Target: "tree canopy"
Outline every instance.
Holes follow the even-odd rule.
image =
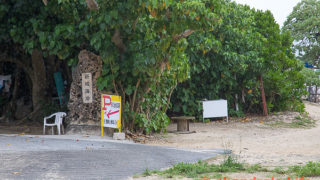
[[[290,109],[288,102],[299,105],[303,81],[299,73],[301,66],[294,57],[290,48],[292,41],[290,35],[286,33],[281,33],[271,13],[251,9],[247,6],[242,6],[228,0],[156,0],[99,1],[88,9],[88,1],[80,0],[75,1],[63,0],[36,1],[28,0],[22,1],[10,0],[0,5],[0,18],[2,23],[0,27],[0,43],[2,50],[3,59],[15,58],[15,63],[29,64],[24,68],[42,62],[46,65],[53,57],[57,59],[67,61],[70,66],[77,64],[77,56],[81,50],[86,49],[100,56],[103,62],[102,76],[98,80],[99,89],[121,95],[124,108],[124,128],[139,130],[146,132],[159,131],[165,128],[169,124],[169,119],[166,113],[171,108],[170,101],[173,93],[173,104],[172,111],[187,114],[194,114],[199,112],[198,101],[204,98],[210,99],[225,98],[229,100],[231,109],[236,113],[257,111],[260,107],[261,94],[259,90],[261,83],[258,77],[265,80],[266,95],[270,111],[277,110]],[[30,71],[40,69],[34,65]],[[42,70],[46,69],[42,63]]]
[[[231,3],[227,6],[228,10],[222,17],[223,20],[221,25],[213,31],[190,36],[188,52],[190,57],[189,61],[191,68],[191,78],[179,85],[173,96],[173,113],[176,113],[201,116],[201,105],[200,101],[204,99],[218,99],[223,98],[228,100],[229,108],[229,112],[233,115],[242,115],[247,112],[261,112],[261,91],[259,91],[259,82],[257,78],[259,76],[263,77],[264,81],[266,97],[269,111],[279,111],[289,109],[301,109],[301,103],[300,98],[303,93],[304,81],[300,71],[302,67],[301,63],[295,59],[291,49],[292,39],[288,33],[280,33],[279,25],[275,21],[271,12],[251,9],[246,6]],[[196,48],[206,43],[202,39],[209,39],[212,46],[208,46],[206,50],[202,51]]]
[[[295,50],[297,53],[299,58],[304,61],[312,63],[317,64],[319,63],[320,55],[320,30],[319,26],[320,22],[320,0],[303,0],[296,5],[284,24],[283,31],[290,31],[295,41],[294,46]]]

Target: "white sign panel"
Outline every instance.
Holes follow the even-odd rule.
[[[120,96],[108,95],[102,94],[101,99],[101,127],[105,127],[118,128],[121,132],[121,98]]]
[[[228,111],[227,100],[213,100],[209,101],[203,101],[203,119],[206,118],[223,117],[227,117],[227,122],[228,120]]]
[[[83,102],[86,103],[92,103],[93,98],[92,95],[92,74],[90,73],[82,73],[82,92]]]

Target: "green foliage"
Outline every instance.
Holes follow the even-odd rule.
[[[180,163],[176,165],[169,169],[162,171],[153,170],[153,171],[146,169],[142,175],[145,176],[149,176],[153,174],[157,174],[163,176],[167,178],[182,177],[194,178],[209,177],[208,173],[212,175],[210,177],[222,178],[220,177],[224,176],[220,173],[244,172],[253,173],[259,172],[274,173],[278,175],[284,176],[284,175],[300,177],[315,177],[320,176],[320,162],[309,162],[305,165],[300,165],[285,167],[275,167],[274,169],[270,170],[257,164],[253,165],[247,165],[240,163],[235,159],[230,156],[228,156],[226,160],[220,164],[209,164],[205,162],[201,161],[193,164],[191,163]]]
[[[285,174],[286,172],[286,170],[282,167],[277,167],[272,170],[274,173],[281,174]]]
[[[308,162],[306,165],[302,166],[295,166],[289,167],[288,173],[289,172],[291,172],[296,174],[297,176],[302,177],[311,177],[320,176],[320,162]]]
[[[228,156],[225,161],[220,164],[207,164],[209,163],[203,161],[199,161],[196,163],[179,163],[175,165],[171,168],[163,171],[154,171],[153,174],[157,174],[170,178],[177,176],[184,176],[190,178],[195,178],[200,177],[207,176],[206,173],[212,173],[233,172],[238,172],[246,170],[244,164],[240,163],[235,159],[230,156]],[[221,174],[215,174],[215,176],[221,176]]]
[[[158,171],[152,171],[147,168],[146,168],[144,172],[143,171],[142,176],[147,177],[145,176],[150,176],[154,173]]]
[[[186,51],[188,44],[186,37],[195,32],[202,33],[218,26],[222,21],[220,13],[227,1],[223,0],[205,0],[201,1],[195,0],[180,1],[166,0],[157,1],[151,0],[143,1],[139,0],[117,1],[97,1],[99,5],[99,10],[93,11],[88,10],[85,0],[69,1],[70,0],[49,1],[45,6],[42,1],[18,1],[12,0],[0,5],[1,33],[1,45],[9,41],[22,47],[26,52],[30,53],[35,49],[41,50],[44,55],[55,55],[73,65],[77,63],[77,56],[82,49],[86,49],[95,53],[100,56],[103,62],[103,72],[98,81],[99,90],[111,91],[115,94],[121,95],[125,108],[124,112],[125,128],[140,130],[147,132],[160,131],[166,127],[169,121],[165,113],[170,106],[170,97],[178,82],[185,80],[189,74],[188,57]]]
[[[101,57],[104,63],[103,75],[99,80],[99,88],[104,90],[111,91],[122,96],[126,108],[124,118],[126,123],[126,127],[141,130],[147,133],[154,131],[158,132],[164,129],[169,123],[169,119],[165,113],[170,106],[170,98],[173,90],[178,83],[188,78],[189,70],[188,58],[185,52],[189,43],[182,33],[189,31],[196,31],[200,33],[219,25],[219,16],[220,8],[223,4],[223,0],[217,0],[213,1],[160,1],[139,1],[139,4],[135,1],[107,3],[100,2],[100,10],[91,14],[91,19],[90,26],[97,26],[92,28],[93,34],[90,44],[93,48]],[[103,34],[107,34],[105,38],[111,40],[108,45],[100,39]],[[121,39],[115,37],[118,32],[121,36]],[[216,7],[211,10],[210,7]]]
[[[199,161],[200,162],[194,164],[188,163],[180,163],[167,170],[165,170],[162,174],[167,176],[172,177],[179,175],[183,175],[189,178],[194,178],[206,173],[219,172],[237,172],[243,170],[244,168],[243,164],[236,162],[232,157],[228,156],[228,157],[222,164],[218,165],[212,164],[208,164],[207,162]]]
[[[268,169],[267,169],[263,167],[259,164],[254,164],[254,165],[247,167],[246,170],[248,173],[263,172],[268,172]]]
[[[296,5],[284,24],[283,31],[289,31],[292,35],[295,41],[294,46],[295,51],[299,54],[299,58],[305,62],[309,62],[311,63],[318,64],[320,59],[319,53],[320,49],[319,43],[320,37],[319,27],[320,21],[320,0],[303,0]]]
[[[258,76],[262,75],[264,82],[265,92],[267,100],[269,111],[294,110],[300,110],[302,103],[300,99],[304,92],[304,77],[300,72],[303,66],[295,59],[291,49],[292,40],[288,33],[281,33],[279,28],[270,12],[257,11],[253,10],[246,6],[238,5],[234,3],[229,3],[225,9],[227,13],[222,13],[223,21],[217,28],[209,32],[199,33],[193,35],[188,38],[189,44],[187,51],[190,58],[189,63],[191,68],[190,77],[188,80],[178,85],[177,89],[174,93],[172,101],[173,105],[172,112],[182,114],[196,116],[201,120],[201,105],[200,101],[204,99],[227,99],[229,107],[229,114],[236,116],[241,116],[247,112],[261,112],[261,96],[259,86]],[[239,111],[234,110],[237,102],[239,106]]]
[[[90,11],[84,0],[71,1],[67,0],[49,1],[47,5],[40,1],[27,0],[23,1],[10,0],[0,5],[0,45],[8,45],[12,52],[16,46],[31,54],[34,49],[41,50],[44,55],[55,55],[62,60],[67,60],[69,65],[77,64],[77,56],[82,49],[86,49],[100,56],[103,63],[102,75],[98,80],[98,89],[105,91],[110,91],[114,94],[121,95],[124,107],[124,128],[134,129],[148,133],[153,131],[160,132],[168,125],[169,119],[166,114],[167,109],[171,107],[170,100],[174,102],[172,111],[189,115],[201,116],[201,99],[228,99],[230,109],[234,109],[235,103],[239,103],[240,111],[234,114],[240,116],[245,112],[253,112],[260,107],[260,95],[257,77],[262,75],[265,81],[266,93],[270,111],[294,108],[298,106],[304,82],[299,72],[302,68],[293,57],[290,47],[292,42],[288,33],[281,33],[270,12],[255,11],[246,6],[238,5],[228,0],[185,0],[181,1],[167,0],[154,1],[156,0],[98,1],[99,10]],[[179,90],[172,93],[177,85]]]
[[[320,72],[316,72],[311,69],[305,68],[303,68],[302,72],[307,86],[320,86],[320,77],[319,79]]]

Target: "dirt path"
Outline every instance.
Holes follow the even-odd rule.
[[[277,128],[261,128],[261,122],[258,121],[242,123],[244,122],[216,123],[194,123],[190,124],[190,130],[197,132],[193,134],[180,134],[170,133],[163,135],[157,135],[154,140],[147,141],[147,144],[154,145],[158,145],[185,148],[201,149],[224,148],[233,150],[233,153],[239,156],[239,160],[250,164],[254,164],[258,163],[264,166],[283,166],[303,164],[309,161],[320,161],[320,126],[319,122],[320,118],[320,105],[305,102],[306,110],[311,118],[316,120],[316,127],[309,129]],[[168,131],[176,129],[176,124],[172,124],[168,127]]]

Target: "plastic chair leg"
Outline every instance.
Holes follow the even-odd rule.
[[[61,126],[62,130],[62,134],[65,134],[64,130],[64,126],[62,124]]]
[[[60,135],[60,124],[58,124],[57,127],[58,135]]]
[[[52,128],[52,135],[54,135],[54,126],[52,126],[51,130]]]
[[[45,135],[45,126],[44,124],[43,131],[43,135]]]

